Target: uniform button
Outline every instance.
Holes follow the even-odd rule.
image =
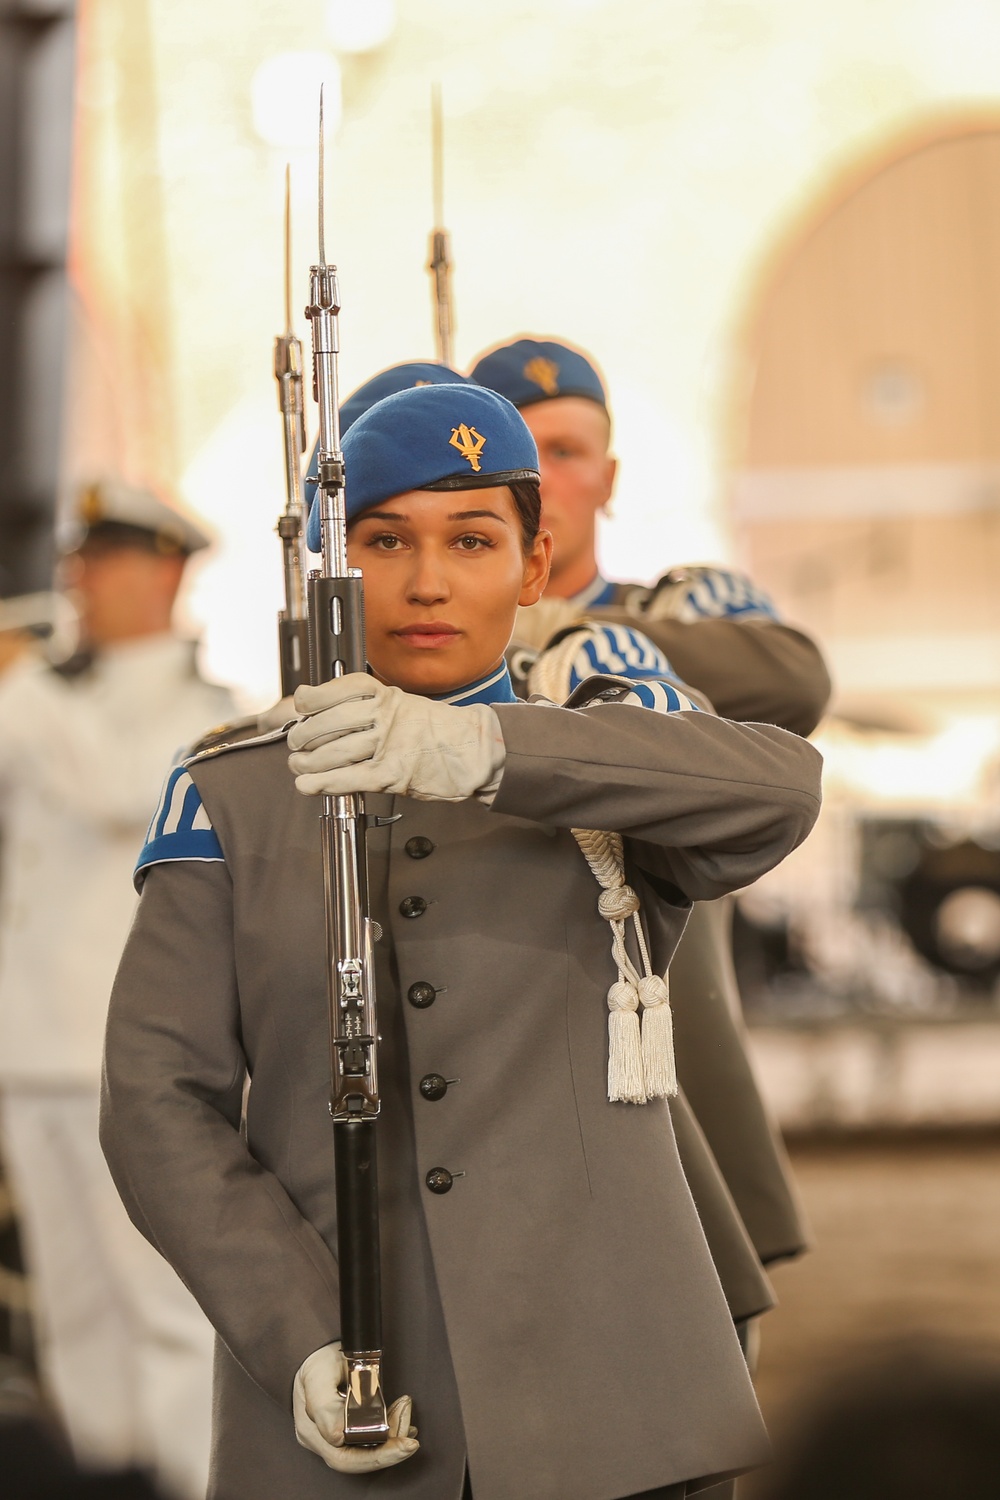
[[[436,1194],[444,1194],[451,1190],[453,1183],[453,1176],[448,1170],[440,1167],[432,1169],[426,1174],[425,1181],[429,1190]]]
[[[405,851],[408,856],[414,859],[423,859],[429,856],[435,849],[434,843],[428,838],[424,836],[415,836],[408,839],[405,844]]]
[[[448,1088],[448,1081],[441,1074],[431,1073],[422,1078],[419,1084],[420,1092],[424,1098],[430,1101],[437,1101],[444,1097]]]
[[[424,898],[417,896],[410,896],[403,899],[399,905],[400,914],[407,918],[418,918],[426,911],[427,903]]]
[[[436,996],[436,990],[432,985],[426,982],[417,982],[410,986],[407,997],[412,1006],[419,1008],[426,1008],[434,1003]]]

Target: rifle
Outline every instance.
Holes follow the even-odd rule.
[[[430,237],[430,258],[428,269],[432,278],[432,293],[434,305],[437,358],[443,364],[451,366],[453,362],[452,336],[453,332],[453,316],[451,292],[451,264],[448,232],[443,228],[443,131],[440,84],[433,84],[432,89],[432,162],[434,227]]]
[[[327,978],[331,1025],[331,1112],[333,1123],[342,1350],[348,1366],[344,1443],[373,1446],[386,1440],[389,1431],[381,1380],[381,1283],[376,1144],[376,1122],[379,1112],[373,943],[381,934],[369,916],[366,849],[367,819],[361,795],[324,796],[320,821],[326,922]],[[309,636],[311,681],[317,684],[348,673],[366,671],[363,594],[360,570],[348,568],[344,462],[340,447],[338,373],[340,296],[336,269],[325,258],[323,98],[321,90],[319,141],[319,263],[310,267],[310,305],[305,309],[311,325],[313,357],[313,393],[319,409],[318,488],[322,537],[322,568],[309,574]]]
[[[279,614],[279,648],[282,698],[292,695],[300,684],[308,680],[308,635],[305,537],[306,521],[300,460],[306,446],[303,400],[302,347],[292,328],[290,170],[286,165],[284,219],[285,297],[285,332],[274,341],[274,372],[278,387],[278,402],[283,424],[286,506],[275,527],[282,545],[285,608]]]

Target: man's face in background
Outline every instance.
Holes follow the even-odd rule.
[[[533,435],[538,449],[541,480],[542,527],[553,535],[553,559],[548,593],[569,595],[588,585],[593,575],[596,517],[610,499],[615,481],[616,461],[609,453],[610,422],[607,412],[598,403],[584,397],[566,396],[527,405],[520,412]]]
[[[63,561],[63,576],[80,615],[81,638],[95,647],[167,631],[186,559],[182,554],[161,555],[151,548],[133,545],[111,544],[96,540],[88,541]]]

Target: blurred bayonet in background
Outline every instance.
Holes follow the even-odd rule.
[[[453,363],[453,313],[451,291],[451,264],[448,232],[444,229],[443,180],[443,129],[440,84],[433,84],[431,101],[432,125],[433,228],[430,238],[430,260],[428,268],[432,278],[437,356],[440,362],[450,367]]]
[[[290,168],[286,166],[284,218],[284,290],[285,330],[274,342],[274,373],[278,386],[279,406],[282,416],[285,471],[286,507],[276,526],[283,547],[284,609],[279,615],[279,643],[282,698],[291,695],[309,677],[305,534],[306,524],[301,465],[306,445],[303,394],[302,344],[294,334],[292,322]]]

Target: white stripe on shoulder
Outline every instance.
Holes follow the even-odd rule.
[[[700,712],[698,705],[672,683],[651,679],[632,683],[628,690],[613,700],[608,700],[609,706],[626,705],[640,707],[663,714],[683,712]]]
[[[186,798],[189,791],[194,785],[189,774],[185,771],[176,777],[170,796],[169,804],[164,821],[158,831],[162,835],[168,835],[177,832],[180,826]]]
[[[201,830],[212,830],[212,825],[203,803],[199,800],[198,807],[191,824],[192,831]]]

